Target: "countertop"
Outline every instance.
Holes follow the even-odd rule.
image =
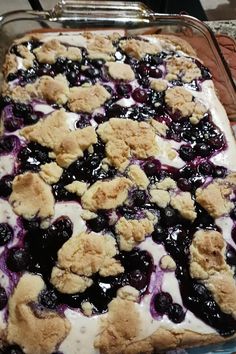
[[[236,20],[229,20],[227,21],[206,21],[205,23],[212,29],[215,34],[219,33],[221,34],[225,34],[235,39],[236,39]]]

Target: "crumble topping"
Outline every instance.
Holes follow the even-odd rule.
[[[40,170],[39,174],[40,176],[46,183],[51,184],[57,183],[62,175],[63,169],[54,162],[50,162],[52,163],[47,163],[43,165],[40,166]]]
[[[192,81],[201,77],[201,71],[198,67],[191,59],[183,57],[174,57],[167,59],[166,63],[167,67],[167,75],[166,77],[167,81],[170,73],[171,77],[171,81],[173,79],[178,79],[178,77],[181,77],[182,81],[188,83]]]
[[[81,218],[85,220],[89,220],[93,219],[97,217],[97,214],[88,210],[83,210],[82,208],[81,215],[80,213]]]
[[[65,135],[59,143],[59,144],[55,146],[54,151],[56,155],[56,160],[58,164],[62,167],[66,168],[73,162],[78,158],[83,156],[83,151],[89,148],[93,144],[97,143],[97,136],[95,130],[92,126],[87,126],[87,127],[73,131],[71,131]]]
[[[175,271],[176,269],[176,264],[174,260],[171,256],[167,255],[165,255],[161,258],[160,263],[160,267],[162,270]]]
[[[108,159],[112,164],[117,163],[116,167],[122,166],[124,162],[120,165],[120,162],[125,160],[128,156],[126,155],[132,155],[138,158],[142,159],[153,156],[157,153],[158,149],[157,142],[156,142],[154,129],[147,123],[143,122],[137,122],[130,119],[112,118],[108,121],[98,126],[97,132],[103,141],[107,144],[111,142],[113,143],[112,145],[113,149],[109,149],[109,154]],[[119,154],[121,153],[121,150],[125,152],[122,157],[118,164],[117,162]],[[115,146],[117,146],[118,151],[116,151]],[[121,149],[119,149],[119,145],[121,145]]]
[[[71,238],[62,246],[58,253],[58,265],[59,267],[77,275],[81,277],[91,277],[93,274],[98,272],[100,275],[105,277],[119,274],[123,272],[124,270],[119,261],[113,257],[117,254],[116,241],[112,236],[99,234],[93,232],[89,233],[83,232],[78,235]]]
[[[7,330],[7,339],[10,344],[18,344],[23,349],[25,353],[45,354],[49,354],[55,351],[58,345],[60,344],[70,331],[70,325],[69,321],[56,313],[56,312],[48,310],[37,309],[37,300],[39,293],[44,289],[44,283],[41,277],[37,275],[24,274],[20,279],[18,284],[9,300],[9,316]]]
[[[112,44],[112,40],[106,37],[92,34],[94,35],[89,36],[89,38],[87,42],[87,45],[88,57],[92,59],[100,59],[109,60],[113,59],[113,54],[115,53],[116,49]]]
[[[80,48],[74,47],[69,47],[67,48],[63,45],[57,40],[53,39],[46,42],[41,46],[33,50],[33,51],[37,58],[39,62],[44,63],[54,64],[55,63],[57,58],[62,56],[72,60],[76,60],[80,61],[82,57]]]
[[[129,146],[123,141],[119,139],[112,139],[114,140],[109,140],[106,144],[106,145],[105,149],[107,158],[103,161],[116,167],[121,171],[122,171],[127,167],[129,163],[130,151]]]
[[[159,122],[154,119],[150,119],[152,120],[150,122],[156,133],[161,136],[166,137],[166,133],[168,129],[168,126],[166,124]]]
[[[194,235],[192,243],[190,247],[190,268],[191,276],[201,280],[212,293],[215,300],[222,310],[223,311],[236,317],[236,306],[235,302],[236,288],[236,283],[231,270],[224,257],[226,244],[221,233],[213,230],[199,230]]]
[[[53,149],[60,143],[69,131],[69,127],[67,122],[66,115],[65,111],[63,109],[55,111],[45,118],[41,120],[35,124],[24,127],[26,128],[21,129],[20,134],[26,138],[27,140],[36,142],[46,147]]]
[[[158,92],[161,92],[166,90],[168,86],[168,84],[167,80],[159,79],[152,79],[150,85],[150,87],[154,90]]]
[[[226,263],[224,258],[225,244],[222,235],[218,231],[210,230],[198,230],[194,235],[192,243],[190,247],[190,269],[191,275],[195,278],[202,279],[206,279],[217,271],[217,272],[228,271],[229,267]]]
[[[210,183],[207,187],[203,188],[198,188],[196,191],[196,200],[213,218],[217,218],[226,214],[228,214],[233,207],[233,203],[229,201],[227,197],[231,194],[231,189],[226,187],[223,183],[223,185],[220,184],[219,180],[212,183]]]
[[[195,208],[194,202],[191,196],[191,193],[187,192],[181,192],[181,193],[174,195],[171,196],[170,205],[175,209],[179,211],[180,215],[184,218],[188,220],[193,221],[196,219],[197,215]]]
[[[154,230],[153,223],[147,218],[145,218],[137,220],[128,220],[124,218],[126,217],[121,217],[115,226],[115,230],[118,236],[118,241],[120,246],[120,250],[131,251],[133,247],[144,240],[146,236],[150,235]]]
[[[5,61],[3,65],[2,71],[5,77],[10,73],[13,73],[17,71],[17,63],[16,56],[12,54],[6,54],[5,59]]]
[[[132,185],[132,182],[128,179],[124,177],[117,177],[112,180],[108,181],[98,181],[93,184],[83,195],[81,199],[82,204],[83,208],[88,209],[91,211],[95,211],[99,209],[111,209],[116,207],[122,205],[128,196],[128,191]]]
[[[214,297],[218,305],[219,305],[223,312],[233,315],[234,318],[236,318],[236,304],[235,300],[236,296],[236,287],[235,280],[231,274],[226,274],[219,273],[211,276],[207,284],[207,288],[214,294]]]
[[[189,91],[182,87],[176,87],[170,88],[166,91],[165,96],[165,101],[167,104],[172,110],[172,112],[180,112],[182,117],[190,117],[190,121],[194,124],[196,124],[202,119],[204,115],[207,111],[207,108],[199,102],[197,101],[193,101],[193,97],[190,91]]]
[[[74,193],[78,196],[80,197],[84,194],[87,189],[87,184],[83,182],[79,181],[75,181],[65,186],[65,189],[72,193]]]
[[[158,189],[165,190],[175,189],[177,185],[176,186],[176,182],[172,179],[173,178],[167,177],[165,178],[161,181],[156,183],[156,186]]]
[[[67,80],[62,74],[58,74],[55,78],[51,78],[50,76],[42,76],[35,85],[38,92],[38,97],[40,97],[48,101],[57,103],[58,104],[65,104],[67,101],[69,94],[69,88]]]
[[[168,191],[163,190],[154,188],[150,190],[151,199],[151,202],[155,203],[161,208],[166,208],[167,206],[170,202],[170,196]]]
[[[139,291],[133,287],[128,285],[125,286],[120,288],[119,288],[117,292],[117,296],[122,299],[125,300],[136,302],[138,302],[139,298]]]
[[[149,184],[149,180],[145,173],[140,167],[139,165],[130,165],[128,171],[128,176],[131,180],[131,181],[135,183],[135,185],[141,189],[146,189]]]
[[[106,64],[108,68],[109,75],[114,79],[116,80],[120,80],[131,81],[135,79],[135,75],[130,65],[124,63],[116,62],[107,62]]]
[[[12,206],[13,210],[17,215],[22,216],[26,219],[31,219],[36,216],[37,216],[43,219],[52,216],[54,213],[54,198],[50,186],[42,180],[38,174],[29,172],[16,176],[13,181],[12,186],[12,192],[9,198],[9,200]]]
[[[31,53],[31,52],[28,48],[23,45],[18,45],[17,48],[17,50],[23,59],[23,64],[26,69],[27,69],[33,66],[34,65],[34,61],[35,57],[33,53]]]
[[[108,306],[109,311],[107,316],[101,320],[100,334],[95,338],[94,346],[100,350],[102,354],[117,354],[124,353],[129,343],[137,337],[139,330],[139,326],[140,320],[138,312],[132,299],[123,299],[119,297],[113,299]]]
[[[82,310],[84,315],[89,317],[90,316],[92,315],[93,309],[94,307],[90,302],[86,301],[82,303],[81,306]]]
[[[132,57],[134,57],[137,59],[141,59],[147,54],[156,54],[160,52],[161,51],[161,47],[157,44],[152,43],[144,40],[135,39],[131,39],[125,40],[121,40],[119,44],[119,45],[123,51],[127,54]]]
[[[93,284],[93,280],[89,278],[81,276],[71,272],[72,271],[68,270],[61,269],[57,267],[53,267],[50,281],[53,286],[59,291],[62,293],[70,294],[81,293],[83,292],[89,287]]]
[[[105,102],[105,101],[111,97],[110,93],[101,85],[97,83],[97,84],[87,87],[74,87],[70,89],[70,92],[68,100],[68,106],[72,112],[80,112],[91,113],[96,109],[102,106]]]

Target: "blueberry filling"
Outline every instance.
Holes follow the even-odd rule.
[[[6,354],[24,354],[23,350],[17,345],[10,345],[12,346],[8,346],[2,349],[2,351],[0,348],[0,353],[3,354],[1,353]]]
[[[14,178],[13,176],[9,175],[4,175],[0,180],[0,196],[5,198],[9,196],[11,194],[12,188],[12,182]]]
[[[23,248],[13,248],[9,250],[9,253],[6,262],[8,268],[13,272],[20,272],[28,269],[28,266],[30,262],[30,255],[27,249]]]
[[[161,292],[157,294],[156,294],[154,298],[154,307],[157,313],[161,314],[162,315],[168,312],[170,305],[171,307],[172,302],[172,298],[170,294],[169,293]]]
[[[0,286],[0,312],[7,304],[8,300],[6,292],[4,288]]]
[[[9,224],[5,223],[0,223],[0,246],[2,246],[8,243],[13,237],[13,230]]]

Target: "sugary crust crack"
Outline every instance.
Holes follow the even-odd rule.
[[[137,220],[128,220],[124,218],[126,217],[121,217],[117,223],[116,222],[115,229],[116,233],[118,236],[118,240],[120,247],[121,250],[130,251],[139,243],[143,241],[144,241],[145,237],[151,234],[154,230],[153,223],[147,218],[145,218]]]
[[[61,269],[57,267],[53,267],[50,281],[53,286],[59,291],[62,293],[70,294],[81,293],[83,292],[89,287],[93,284],[93,280],[89,278],[81,276],[71,272],[68,270]]]
[[[54,149],[56,156],[56,160],[58,164],[62,167],[66,168],[73,162],[78,158],[83,156],[83,152],[91,146],[97,142],[97,136],[95,130],[92,126],[87,126],[87,127],[73,131],[67,133],[59,143]]]
[[[119,261],[114,258],[117,253],[116,244],[115,240],[112,236],[93,233],[86,233],[84,232],[69,239],[58,252],[58,266],[63,269],[83,277],[91,277],[93,274],[98,272],[100,275],[105,277],[119,274],[123,272],[124,270]]]
[[[112,40],[109,38],[104,36],[96,35],[92,34],[88,39],[87,44],[87,49],[89,58],[94,59],[100,59],[109,60],[113,59],[113,54],[115,53],[116,49],[113,45]]]
[[[91,211],[96,211],[99,209],[111,209],[116,207],[122,205],[128,196],[128,191],[132,185],[132,182],[128,179],[124,177],[117,177],[110,181],[98,181],[93,184],[84,194],[81,199],[82,207]]]
[[[226,263],[224,257],[225,244],[222,235],[218,231],[210,230],[206,231],[202,230],[198,230],[194,235],[192,243],[190,247],[190,270],[192,277],[200,279],[207,279],[211,275],[212,275],[216,272],[228,271],[229,267]]]
[[[135,75],[130,65],[124,63],[114,62],[107,62],[106,65],[108,68],[109,75],[114,79],[116,80],[120,80],[131,81],[135,79]]]
[[[196,219],[197,215],[195,208],[194,202],[191,196],[191,193],[187,192],[182,192],[175,195],[171,195],[170,205],[175,209],[179,211],[180,215],[184,218],[191,221],[192,222]]]
[[[37,58],[39,62],[43,63],[47,63],[51,64],[55,63],[57,58],[60,57],[65,57],[72,60],[80,61],[82,57],[80,48],[74,47],[68,47],[68,48],[61,44],[58,40],[54,39],[53,39],[46,42],[41,46],[37,48],[33,51]]]
[[[167,80],[159,79],[152,79],[150,85],[150,87],[154,90],[158,92],[161,92],[166,90],[168,86],[168,84]]]
[[[52,163],[47,163],[43,165],[40,166],[40,170],[39,174],[40,176],[46,183],[51,184],[57,183],[62,175],[63,169],[54,162],[50,162]]]
[[[185,88],[176,86],[177,87],[170,88],[166,91],[165,96],[165,101],[170,108],[171,108],[172,112],[180,112],[181,116],[184,117],[190,117],[190,118],[194,124],[197,124],[199,120],[203,118],[204,114],[207,112],[207,108],[204,105],[197,101],[192,101],[193,97],[190,91],[186,90]]]
[[[102,106],[105,102],[107,100],[111,97],[110,93],[101,85],[97,83],[95,85],[87,87],[74,87],[70,89],[70,92],[68,102],[68,106],[72,112],[80,112],[91,113],[96,109]]]
[[[12,192],[9,198],[12,207],[14,212],[18,215],[22,216],[26,219],[31,219],[36,216],[37,216],[43,219],[50,217],[54,214],[54,203],[55,203],[51,188],[51,187],[40,178],[38,174],[29,172],[24,173],[26,174],[17,175],[14,179],[12,185]]]
[[[107,316],[101,321],[101,325],[100,332],[96,339],[94,343],[95,347],[99,349],[102,354],[121,354],[125,353],[126,348],[129,343],[135,339],[139,331],[139,326],[140,320],[138,312],[135,308],[135,304],[131,301],[122,299],[118,297],[118,298],[112,300],[108,306],[109,311]]]
[[[139,165],[130,165],[128,171],[128,176],[135,184],[135,185],[141,189],[145,189],[147,188],[149,184],[149,180],[145,173],[140,167]]]
[[[156,54],[160,52],[161,51],[161,47],[156,42],[155,44],[141,39],[135,39],[131,38],[133,39],[121,40],[119,44],[119,45],[122,50],[127,54],[132,57],[134,57],[137,59],[141,59],[147,54]]]
[[[17,71],[17,63],[16,56],[13,54],[6,54],[5,58],[5,62],[4,62],[2,70],[3,72],[4,77],[7,77],[9,73],[13,73]]]
[[[25,354],[49,354],[55,351],[58,344],[60,344],[70,331],[70,325],[69,321],[56,313],[48,310],[41,310],[37,311],[37,314],[33,311],[34,303],[37,307],[37,300],[39,293],[44,289],[44,283],[41,276],[26,274],[22,276],[9,301],[9,315],[7,331],[7,340],[9,344],[18,344],[23,349]]]
[[[108,144],[108,151],[109,155],[108,158],[111,164],[122,168],[125,161],[128,158],[129,154],[142,159],[153,156],[157,153],[158,149],[157,143],[155,137],[155,132],[153,128],[147,123],[143,122],[137,122],[130,119],[112,118],[108,121],[100,125],[97,131],[100,137],[104,142]],[[109,148],[111,142],[113,149]],[[123,151],[122,157],[118,158],[120,155]],[[114,148],[117,146],[117,149]]]
[[[215,182],[209,184],[207,187],[203,188],[198,188],[196,191],[196,200],[213,218],[217,218],[229,213],[230,211],[233,207],[233,203],[229,201],[228,197],[231,192],[230,188],[228,189],[223,183],[222,186],[219,182],[215,181]]]
[[[166,79],[168,80],[168,76],[169,74],[177,80],[180,76],[182,80],[182,81],[188,83],[192,81],[201,77],[201,71],[198,67],[192,60],[193,59],[182,57],[173,57],[168,59],[167,59],[166,63],[167,71],[168,75],[167,73]]]
[[[84,182],[79,181],[75,181],[65,186],[65,189],[72,193],[76,193],[75,194],[80,197],[84,194],[87,189],[87,184]]]
[[[163,190],[154,188],[150,190],[151,202],[155,203],[156,204],[161,208],[166,208],[167,206],[170,202],[170,196],[168,191]]]

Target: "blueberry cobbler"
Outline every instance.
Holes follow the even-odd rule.
[[[0,99],[1,116],[0,167],[0,353],[51,354],[145,354],[224,341],[234,337],[236,330],[236,285],[234,277],[236,268],[236,199],[235,144],[225,112],[216,95],[209,71],[197,58],[193,48],[184,41],[174,36],[126,36],[118,33],[52,32],[41,34],[32,34],[14,42],[6,56],[4,67],[4,82]]]

